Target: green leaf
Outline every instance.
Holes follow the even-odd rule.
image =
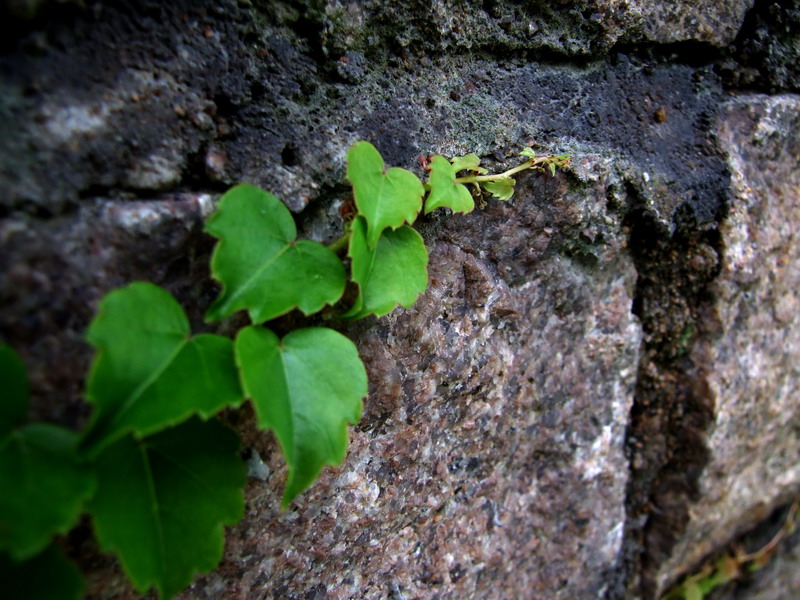
[[[0,401],[0,438],[24,421],[27,413],[29,400],[29,386],[25,366],[16,352],[7,345],[0,344],[0,385],[3,392],[3,397]]]
[[[89,467],[78,462],[75,451],[78,436],[73,432],[51,424],[35,423],[14,431],[0,438],[0,508],[0,550],[9,552],[16,561],[31,557],[46,547],[55,533],[66,533],[79,518],[84,502],[94,491],[94,473]]]
[[[138,282],[110,293],[101,301],[99,312],[90,326],[87,339],[98,350],[90,372],[87,388],[87,397],[96,407],[92,421],[81,447],[95,452],[129,432],[144,435],[184,420],[195,413],[207,418],[226,406],[240,404],[243,399],[230,339],[207,333],[190,338],[189,324],[183,309],[167,291],[150,283]]]
[[[451,162],[455,173],[464,170],[468,170],[480,174],[488,173],[488,170],[479,166],[480,160],[478,156],[474,154],[469,154],[464,156],[451,158]]]
[[[78,600],[83,597],[84,582],[81,574],[75,565],[67,559],[55,544],[51,544],[48,548],[36,556],[23,562],[16,562],[0,552],[0,579],[3,597],[12,600]]]
[[[254,323],[262,323],[298,308],[306,315],[319,311],[327,304],[334,304],[343,295],[346,279],[344,267],[336,255],[323,245],[309,240],[295,241],[297,235],[295,223],[288,209],[274,196],[252,185],[238,185],[224,194],[217,210],[207,222],[205,230],[219,240],[211,260],[212,275],[223,285],[221,294],[208,310],[206,317],[209,321],[219,320],[245,309]]]
[[[528,147],[525,147],[519,154],[519,156],[527,157],[527,158],[531,159],[535,159],[536,155],[532,148]]]
[[[192,419],[178,426],[140,440],[127,436],[104,450],[97,459],[98,490],[89,506],[97,538],[104,549],[116,552],[125,571],[139,592],[144,593],[155,585],[162,597],[169,598],[188,585],[196,574],[213,570],[221,560],[224,544],[224,526],[237,522],[244,513],[243,488],[246,480],[244,465],[238,454],[239,440],[235,434],[215,420],[207,422]]]
[[[474,201],[469,191],[465,185],[456,182],[457,167],[452,165],[443,156],[433,156],[430,166],[429,183],[431,190],[425,202],[425,215],[437,208],[444,207],[450,208],[454,212],[466,214],[474,210]]]
[[[94,488],[93,472],[86,466],[79,463],[75,451],[78,437],[75,433],[54,425],[39,423],[17,428],[24,419],[29,405],[29,386],[24,366],[18,355],[9,347],[0,345],[0,372],[4,394],[0,411],[0,489],[5,491],[0,495],[0,550],[8,552],[15,561],[23,560],[31,557],[45,548],[54,534],[67,532],[78,519],[84,500],[90,496]]]
[[[490,182],[481,182],[481,186],[494,197],[495,197],[502,201],[508,201],[513,196],[515,181],[512,177],[504,177]]]
[[[383,316],[395,308],[398,304],[407,308],[413,305],[419,295],[426,290],[428,277],[427,272],[428,254],[421,236],[411,227],[405,226],[393,231],[387,231],[381,236],[375,249],[370,249],[366,240],[366,226],[361,216],[353,222],[348,254],[352,261],[352,278],[359,286],[359,294],[352,308],[342,317],[348,319],[357,319],[372,314]]]
[[[345,457],[348,442],[347,423],[357,423],[362,413],[362,399],[367,393],[366,373],[354,344],[338,332],[324,328],[296,329],[281,340],[271,331],[262,327],[252,326],[240,331],[236,339],[236,354],[247,396],[252,399],[259,425],[273,430],[285,455],[288,468],[288,477],[283,496],[282,507],[288,506],[292,499],[312,484],[325,464],[338,465]]]
[[[556,169],[556,165],[553,163],[549,163],[549,168],[552,176],[555,176]]]
[[[685,600],[703,600],[705,595],[701,589],[697,584],[692,582],[685,584],[684,589],[684,596]]]
[[[347,177],[353,185],[355,201],[359,214],[365,217],[367,224],[367,242],[373,249],[385,228],[397,229],[405,223],[412,224],[422,207],[423,185],[415,175],[409,171],[399,168],[385,169],[384,161],[375,147],[368,142],[362,141],[354,144],[347,154]]]

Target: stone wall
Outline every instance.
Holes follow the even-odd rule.
[[[216,572],[199,577],[181,598],[571,598],[652,598],[748,530],[768,527],[770,513],[800,494],[800,251],[796,232],[800,223],[800,4],[796,1],[582,0],[538,1],[208,0],[200,2],[4,0],[0,10],[6,29],[0,51],[0,339],[20,350],[32,376],[35,416],[78,428],[89,412],[80,395],[91,353],[82,336],[101,296],[119,285],[142,278],[164,285],[182,301],[196,327],[216,290],[206,271],[211,242],[201,224],[227,186],[247,180],[273,191],[297,216],[303,236],[329,242],[341,233],[345,152],[356,139],[372,140],[390,164],[420,171],[418,155],[476,153],[500,169],[523,147],[574,154],[572,169],[556,175],[524,174],[510,203],[493,202],[467,216],[429,216],[418,223],[431,253],[428,291],[411,309],[341,327],[357,341],[368,370],[371,388],[345,463],[324,475],[284,513],[278,511],[284,467],[271,436],[257,431],[248,412],[229,418],[245,440],[252,471],[244,521],[229,529],[225,557]],[[67,543],[87,574],[90,598],[136,598],[114,560],[98,552],[84,526]],[[777,599],[798,594],[796,539],[772,570],[726,589],[727,597]]]

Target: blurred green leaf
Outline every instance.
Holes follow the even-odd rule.
[[[0,344],[0,383],[4,394],[0,402],[0,437],[6,434],[23,422],[27,413],[29,400],[29,385],[25,367],[21,359],[13,349],[6,345]]]
[[[239,439],[233,432],[215,420],[204,422],[192,419],[180,425],[139,441],[129,435],[104,450],[97,459],[98,490],[89,507],[97,537],[102,547],[117,554],[126,573],[141,594],[155,586],[161,597],[169,598],[188,585],[196,574],[213,570],[221,560],[224,544],[224,526],[237,522],[244,513],[243,488],[246,480],[244,464],[239,456]]]
[[[703,600],[704,594],[698,585],[694,583],[688,583],[685,587],[684,592],[684,596],[685,600]]]
[[[34,557],[22,562],[14,561],[4,554],[0,552],[0,579],[3,597],[9,600],[77,600],[83,597],[84,583],[82,575],[74,564],[64,556],[62,552],[54,543]]]
[[[0,550],[9,552],[16,561],[31,557],[46,547],[54,534],[67,532],[78,520],[84,503],[93,492],[95,480],[92,468],[78,461],[75,450],[78,438],[75,433],[58,426],[42,423],[34,423],[0,437],[0,503]]]

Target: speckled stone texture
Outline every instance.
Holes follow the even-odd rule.
[[[645,600],[800,493],[798,466],[798,224],[800,105],[797,94],[798,0],[610,0],[483,0],[343,0],[7,1],[0,1],[0,278],[0,339],[19,349],[32,377],[33,416],[80,429],[89,414],[81,393],[92,352],[82,337],[102,294],[135,279],[147,279],[168,288],[185,306],[194,330],[232,334],[247,321],[240,317],[212,328],[201,317],[218,290],[207,274],[213,240],[202,232],[202,222],[226,187],[245,180],[275,192],[297,217],[300,235],[328,243],[340,235],[349,191],[344,179],[345,153],[354,140],[370,139],[390,164],[421,172],[420,155],[477,153],[495,171],[512,166],[521,147],[575,155],[569,172],[521,175],[514,200],[453,218],[438,211],[416,223],[431,252],[430,288],[413,308],[378,319],[333,324],[356,341],[369,371],[370,391],[344,465],[329,470],[283,514],[277,512],[285,468],[272,436],[256,430],[250,409],[224,412],[223,419],[240,433],[250,472],[245,520],[229,529],[223,562],[180,595],[188,599],[496,599]],[[86,573],[90,600],[137,599],[115,559],[98,551],[86,520],[62,543]],[[791,545],[772,572],[731,591],[736,599],[793,596],[797,550]],[[310,322],[293,313],[273,324],[280,331]]]
[[[609,572],[615,570],[623,537],[624,500],[627,478],[624,439],[638,357],[639,327],[630,310],[635,275],[616,221],[606,213],[605,194],[568,193],[565,180],[532,176],[524,180],[514,202],[446,221],[431,248],[430,288],[413,309],[392,314],[360,332],[356,338],[367,365],[372,389],[362,423],[354,430],[347,463],[340,470],[330,471],[283,516],[276,513],[283,473],[263,435],[252,437],[253,446],[270,459],[271,477],[248,488],[248,517],[229,533],[229,551],[222,569],[182,597],[216,597],[204,590],[224,588],[226,597],[303,597],[311,590],[324,590],[326,598],[537,598],[591,598],[608,590]],[[577,227],[606,238],[592,270],[561,254],[567,233]]]
[[[705,42],[722,47],[734,41],[747,13],[754,6],[754,0],[719,0],[711,2],[697,2],[693,0],[666,0],[653,2],[632,0],[632,4],[639,5],[644,17],[644,34],[645,38],[662,43],[691,41],[696,42]]]
[[[800,484],[800,282],[800,108],[800,98],[793,96],[744,96],[726,103],[719,122],[719,137],[732,167],[732,198],[729,213],[720,228],[723,248],[720,273],[713,285],[714,311],[706,317],[714,322],[706,327],[715,333],[694,346],[692,358],[698,369],[697,377],[705,379],[715,413],[707,444],[712,456],[700,480],[700,497],[689,509],[690,519],[686,532],[673,549],[673,556],[660,567],[663,579],[687,569],[736,534],[762,520],[781,498],[790,498]]]

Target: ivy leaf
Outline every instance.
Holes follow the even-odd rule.
[[[288,209],[274,196],[254,186],[243,184],[233,188],[223,195],[217,210],[207,222],[205,230],[219,240],[211,260],[212,275],[224,286],[221,293],[205,315],[208,321],[217,321],[246,308],[253,323],[262,323],[298,308],[307,316],[339,300],[344,291],[346,277],[344,267],[336,255],[322,244],[308,240],[296,241],[297,232],[294,221]]]
[[[224,526],[237,522],[244,513],[243,488],[246,480],[244,464],[238,456],[239,440],[233,432],[215,420],[207,422],[192,419],[176,427],[140,440],[128,435],[105,449],[97,458],[98,490],[89,507],[97,537],[103,549],[116,552],[125,571],[139,592],[144,593],[155,585],[161,597],[169,598],[188,585],[196,574],[210,571],[217,566],[222,556],[224,543]]]
[[[82,443],[83,448],[95,452],[129,432],[144,435],[184,420],[195,413],[207,419],[225,406],[240,404],[243,400],[230,339],[207,333],[190,338],[189,324],[183,309],[166,290],[147,282],[137,282],[108,294],[101,302],[99,312],[91,324],[87,335],[88,341],[98,350],[87,383],[87,397],[96,407],[92,422]]]
[[[75,433],[55,425],[39,423],[17,428],[25,417],[29,402],[28,382],[24,366],[18,355],[9,347],[0,345],[0,371],[4,393],[0,409],[0,489],[5,491],[0,495],[0,551],[7,551],[15,561],[30,558],[46,547],[54,533],[65,533],[78,519],[83,503],[91,494],[94,488],[93,472],[86,466],[79,463],[75,451],[78,437]]]
[[[21,562],[15,562],[5,555],[0,553],[0,576],[4,597],[11,599],[40,600],[78,600],[83,597],[84,582],[81,574],[75,565],[67,559],[55,544],[51,544],[47,549],[31,559]]]
[[[3,399],[0,403],[0,438],[8,433],[15,427],[23,422],[27,414],[29,399],[29,385],[24,364],[16,352],[7,345],[0,344],[0,384],[3,390]]]
[[[270,330],[257,326],[250,326],[240,331],[236,339],[236,354],[247,396],[252,399],[259,425],[274,432],[286,458],[288,474],[282,502],[283,509],[300,493],[312,484],[325,464],[339,465],[345,456],[348,442],[347,423],[357,423],[362,413],[362,399],[367,393],[366,373],[354,344],[340,333],[326,328],[310,328],[295,330],[281,340]]]
[[[444,207],[450,208],[454,212],[466,214],[474,210],[474,201],[469,191],[464,184],[456,183],[456,174],[459,169],[444,158],[437,155],[432,158],[430,165],[430,174],[429,178],[430,192],[425,202],[425,215],[437,208]]]
[[[387,170],[381,156],[375,147],[367,141],[361,141],[353,145],[347,154],[347,177],[353,186],[355,201],[359,214],[365,217],[367,224],[367,241],[371,249],[375,248],[382,231],[387,228],[396,229],[405,223],[412,224],[422,207],[423,185],[415,175],[407,170],[394,167]]]
[[[399,304],[407,308],[413,305],[419,295],[426,290],[428,277],[427,272],[428,252],[420,235],[412,227],[404,226],[396,230],[386,232],[381,236],[375,249],[371,251],[366,240],[366,226],[361,216],[353,222],[348,254],[352,261],[352,278],[359,286],[359,294],[352,308],[342,317],[348,319],[357,319],[372,314],[380,317],[390,312]]]
[[[489,182],[481,182],[481,186],[494,197],[495,197],[502,201],[508,201],[513,196],[515,181],[512,177],[503,177]]]
[[[451,161],[455,173],[464,170],[468,170],[480,174],[488,173],[488,170],[479,166],[480,162],[480,158],[475,154],[470,154],[460,157],[455,157],[451,159]]]
[[[5,490],[0,496],[0,549],[9,552],[16,561],[31,557],[45,548],[54,534],[67,532],[78,520],[84,503],[94,491],[94,473],[88,466],[79,462],[76,455],[77,434],[58,426],[42,423],[35,423],[14,431],[0,439],[0,489]]]

